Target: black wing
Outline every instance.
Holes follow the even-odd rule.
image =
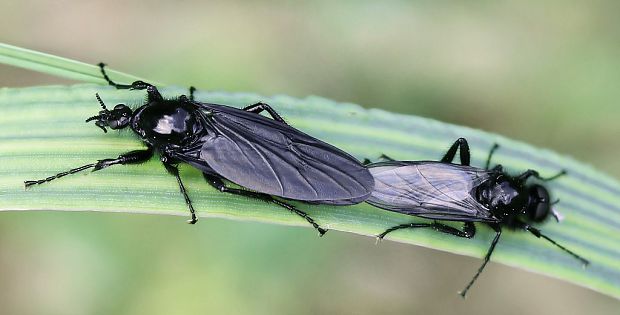
[[[200,108],[207,133],[188,150],[176,154],[175,158],[185,161],[206,172],[213,172],[241,186],[258,192],[290,199],[333,204],[352,204],[364,201],[370,194],[374,186],[374,181],[368,170],[355,158],[341,150],[306,134],[290,126],[257,114],[226,106],[202,103],[195,103]]]
[[[492,215],[490,211],[475,199],[475,189],[490,178],[491,171],[473,167],[447,163],[423,161],[417,162],[390,161],[371,164],[367,166],[375,179],[375,189],[367,202],[375,206],[388,210],[430,219],[458,221],[474,221],[497,222],[497,218]]]

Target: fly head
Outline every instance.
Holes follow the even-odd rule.
[[[533,185],[529,188],[528,195],[528,202],[527,206],[526,211],[527,218],[533,222],[540,222],[547,218],[551,210],[550,196],[547,189],[541,185]]]
[[[118,104],[114,107],[112,111],[108,110],[98,94],[95,95],[102,109],[98,114],[87,119],[86,118],[86,122],[95,121],[95,125],[102,129],[105,132],[107,132],[106,126],[112,129],[121,129],[126,127],[130,123],[132,115],[132,111],[129,107],[124,104]]]

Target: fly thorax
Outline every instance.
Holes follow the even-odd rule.
[[[131,125],[137,133],[144,139],[156,146],[173,145],[180,145],[188,142],[202,127],[192,109],[178,102],[170,101],[163,101],[149,104],[136,112],[135,122]]]
[[[483,204],[485,204],[498,218],[503,218],[520,215],[525,210],[525,206],[527,202],[527,195],[520,193],[519,189],[511,182],[504,180],[500,180],[485,187],[478,193]]]

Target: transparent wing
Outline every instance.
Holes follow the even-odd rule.
[[[477,201],[474,196],[474,191],[480,184],[489,179],[490,172],[483,169],[460,165],[436,162],[408,162],[394,161],[390,162],[375,163],[368,166],[371,173],[375,179],[375,188],[367,202],[378,207],[392,211],[432,219],[460,221],[481,221],[496,222],[497,220],[490,211]]]
[[[301,132],[292,127],[257,114],[226,106],[200,103],[201,107],[210,113],[205,118],[207,132],[198,142],[201,147],[179,155],[181,159],[205,171],[211,171],[235,183],[252,190],[285,198],[315,202],[339,204],[359,203],[369,196],[374,186],[374,180],[367,169],[358,160],[337,148]]]

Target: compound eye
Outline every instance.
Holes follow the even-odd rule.
[[[107,120],[108,126],[112,129],[120,129],[126,127],[130,121],[130,117],[132,113],[131,109],[124,104],[117,104],[114,108]]]
[[[531,221],[538,222],[543,221],[548,215],[550,211],[550,207],[549,194],[547,189],[540,185],[535,185],[530,188],[529,194],[530,200],[527,214]]]
[[[120,116],[127,117],[131,115],[132,113],[131,109],[127,106],[124,104],[118,104],[114,107],[113,111],[115,114]]]

